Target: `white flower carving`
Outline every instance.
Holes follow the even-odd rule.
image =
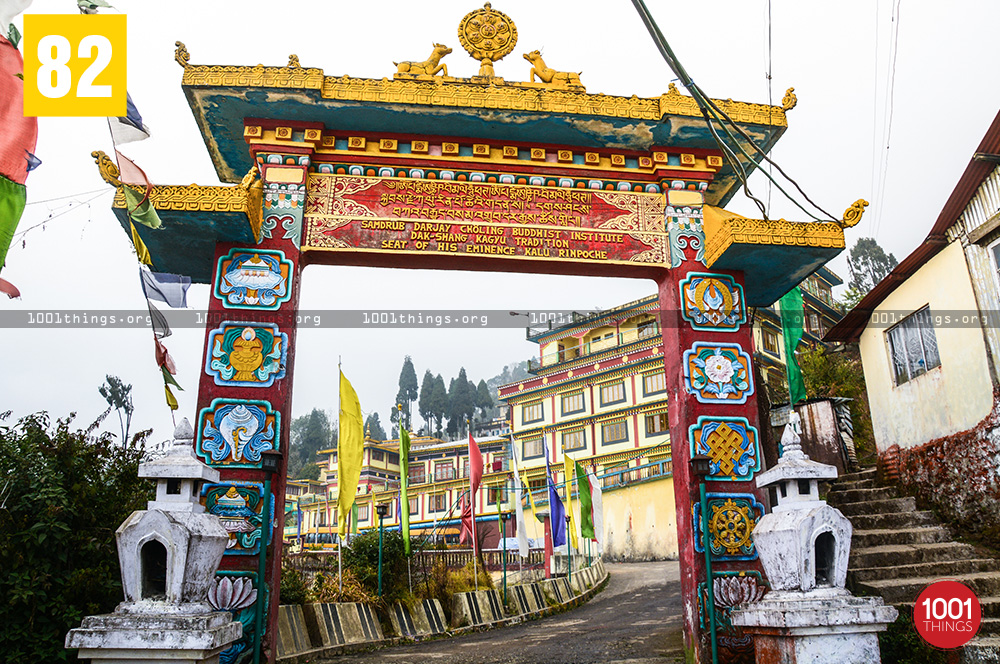
[[[734,369],[730,360],[721,354],[715,354],[706,359],[705,364],[705,372],[710,381],[715,383],[726,384],[730,382],[734,373]]]
[[[208,597],[209,604],[215,609],[220,610],[236,611],[249,606],[255,602],[258,591],[252,587],[251,579],[244,577],[234,578],[227,576],[216,577],[215,583],[210,587]]]

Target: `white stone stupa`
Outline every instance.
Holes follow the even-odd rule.
[[[220,652],[242,635],[242,624],[232,620],[230,612],[216,612],[207,601],[208,592],[230,537],[217,516],[206,513],[198,498],[202,482],[218,482],[219,472],[202,463],[193,453],[194,430],[185,418],[175,429],[173,445],[165,456],[140,465],[138,476],[157,480],[156,498],[148,502],[147,509],[133,512],[116,531],[116,536],[125,600],[110,614],[85,617],[80,627],[67,633],[66,648],[79,648],[79,657],[96,663],[135,661],[179,662],[217,664]]]
[[[822,662],[832,664],[877,664],[880,660],[877,634],[897,618],[897,611],[878,597],[854,597],[845,587],[852,529],[850,521],[838,510],[819,498],[818,480],[837,478],[837,469],[833,466],[812,461],[801,449],[797,428],[800,417],[794,411],[782,437],[783,454],[776,465],[756,477],[758,488],[777,484],[777,505],[757,523],[752,536],[772,589],[760,601],[738,607],[731,614],[732,624],[753,635],[758,662]]]

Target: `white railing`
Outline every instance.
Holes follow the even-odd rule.
[[[1000,167],[994,168],[992,172],[980,186],[961,215],[960,220],[968,234],[972,232],[1000,211]]]

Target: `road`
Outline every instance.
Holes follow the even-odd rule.
[[[682,612],[678,562],[606,564],[610,577],[607,587],[582,607],[564,613],[512,626],[457,637],[338,657],[336,661],[347,664],[371,664],[388,662],[395,664],[483,664],[492,663],[515,664],[543,662],[574,664],[602,663],[641,664],[671,664],[684,661],[681,642]]]

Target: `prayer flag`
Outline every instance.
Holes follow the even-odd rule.
[[[579,528],[581,537],[587,539],[594,539],[594,528],[591,490],[588,475],[583,467],[579,463],[575,463],[575,468],[580,506],[580,519]]]
[[[124,184],[132,185],[144,189],[144,195],[140,203],[147,201],[152,191],[153,186],[142,169],[129,159],[116,150],[116,154],[119,170],[119,180]]]
[[[166,369],[171,374],[176,375],[176,366],[166,347],[154,336],[155,352],[155,359],[158,366]]]
[[[511,456],[513,467],[513,478],[516,495],[515,501],[516,517],[516,533],[518,541],[519,555],[523,558],[528,557],[530,552],[530,544],[528,540],[527,530],[522,501],[525,488],[521,481],[521,477],[518,468],[517,457],[512,438],[511,441]]]
[[[565,509],[560,499],[554,483],[552,479],[551,474],[547,473],[547,478],[550,507],[550,527],[552,535],[552,543],[553,547],[558,547],[566,544],[566,532]]]
[[[172,332],[166,319],[160,311],[155,308],[151,301],[147,297],[147,305],[151,320],[151,325],[155,337],[161,339],[170,336]]]
[[[0,0],[0,175],[17,184],[24,185],[28,172],[28,163],[25,157],[25,152],[33,153],[36,148],[38,128],[37,118],[23,116],[24,83],[23,78],[23,62],[21,54],[14,43],[17,39],[17,32],[10,29],[12,19],[24,9],[23,1]]]
[[[187,291],[191,284],[191,278],[183,275],[153,272],[146,270],[140,270],[141,280],[145,296],[162,302],[173,308],[187,308],[186,295]]]
[[[399,512],[400,516],[401,532],[404,542],[404,551],[406,556],[411,555],[410,544],[409,506],[408,493],[408,458],[410,446],[410,440],[409,433],[401,425],[400,432],[400,495]]]
[[[148,197],[140,194],[131,185],[124,185],[122,188],[126,201],[126,209],[131,220],[138,222],[152,229],[157,229],[161,227],[162,223]]]
[[[603,519],[603,507],[601,482],[595,472],[589,476],[591,493],[592,510],[594,527],[594,538],[597,543],[598,553],[603,551],[604,532]]]
[[[25,158],[27,162],[26,168],[29,173],[39,167],[43,163],[38,157],[27,150],[25,150]]]
[[[468,527],[472,541],[473,551],[475,552],[477,547],[476,536],[475,513],[475,499],[480,485],[483,472],[483,462],[481,453],[473,438],[472,434],[470,429],[468,446],[469,448],[469,472],[470,482]],[[466,528],[466,516],[463,511],[463,528]]]
[[[463,494],[460,502],[461,514],[461,521],[459,541],[461,543],[467,542],[475,546],[472,527],[473,521],[472,505],[470,500],[468,494]]]
[[[11,243],[26,202],[26,191],[25,186],[0,175],[0,270],[2,270],[9,247]]]
[[[0,292],[4,293],[11,299],[18,298],[20,297],[20,293],[16,286],[15,286],[10,282],[0,277]]]
[[[165,384],[164,386],[165,390],[165,394],[167,403],[170,409],[176,411],[179,407],[179,405],[169,386]]]
[[[338,531],[341,536],[347,535],[347,515],[352,514],[362,465],[364,435],[362,414],[357,394],[345,375],[340,371],[340,404],[338,450]],[[356,513],[353,517],[356,531]]]
[[[131,234],[137,258],[140,263],[148,266],[152,265],[151,257],[147,248],[139,235],[135,226],[130,219]]]
[[[803,302],[801,290],[797,286],[780,299],[780,309],[789,392],[789,397],[791,405],[806,398],[806,392],[800,368],[795,353],[803,334]]]
[[[160,367],[161,371],[165,384],[173,385],[183,392],[183,388],[178,384],[173,376],[169,372],[165,367]]]
[[[574,549],[579,549],[573,515],[572,485],[575,478],[574,463],[570,456],[564,453],[564,472],[566,503],[566,512],[569,516],[568,531],[569,538]]]
[[[142,118],[137,108],[127,92],[126,107],[126,116],[113,118],[109,118],[109,124],[114,144],[118,145],[147,139],[150,135],[149,129],[143,124]]]

